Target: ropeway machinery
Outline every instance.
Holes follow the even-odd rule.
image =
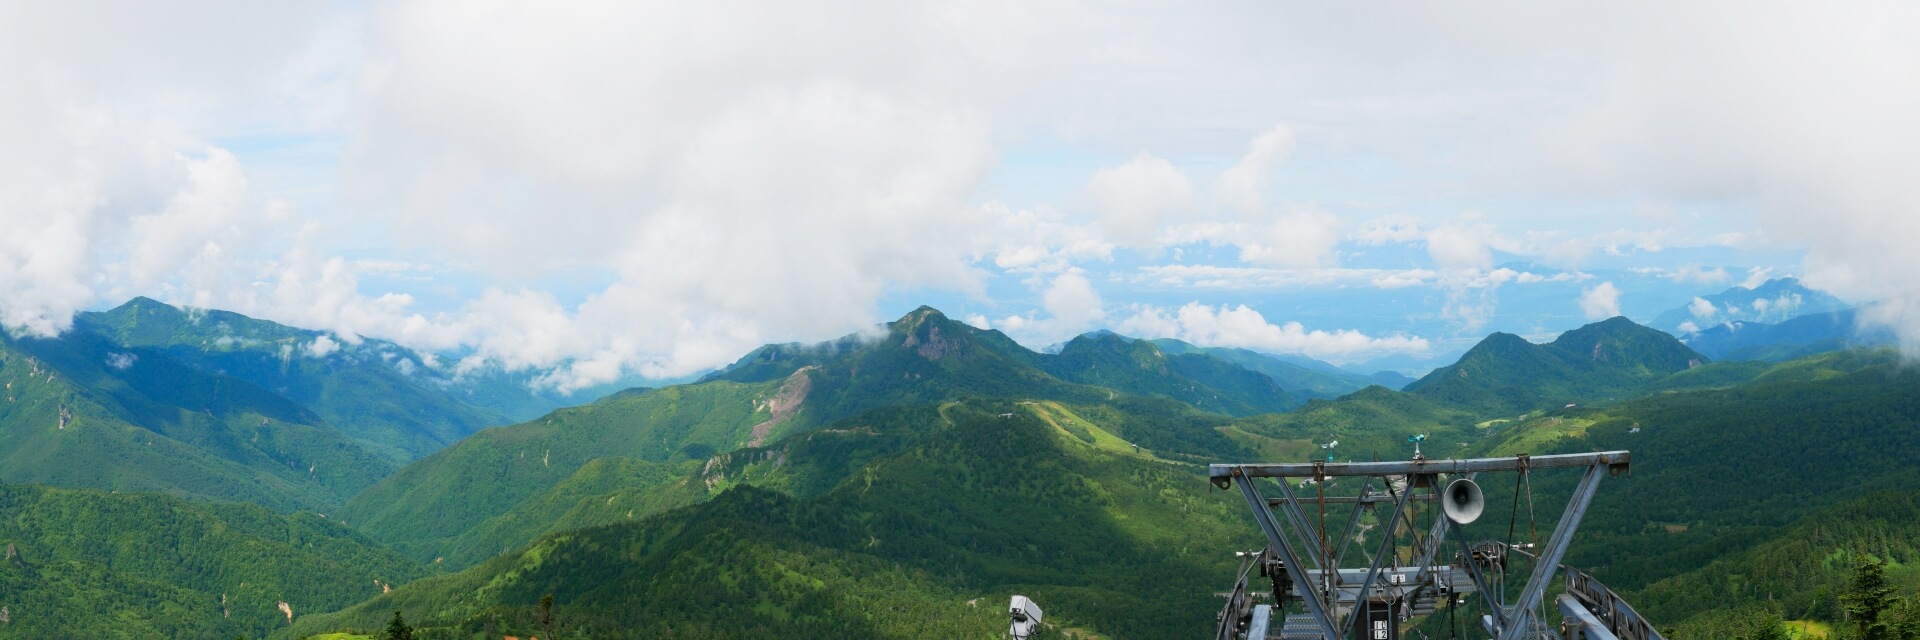
[[[1400,640],[1403,625],[1419,617],[1448,616],[1448,630],[1461,628],[1451,617],[1471,602],[1484,614],[1467,624],[1495,640],[1665,640],[1624,600],[1589,575],[1560,564],[1603,476],[1626,473],[1631,458],[1627,451],[1472,459],[1429,459],[1417,455],[1406,461],[1209,465],[1209,479],[1217,487],[1241,492],[1268,544],[1264,549],[1241,552],[1237,578],[1219,614],[1214,640]],[[1512,517],[1518,518],[1523,485],[1528,516],[1528,541],[1515,540],[1515,521],[1509,521],[1505,538],[1470,539],[1462,527],[1477,521],[1487,505],[1478,478],[1495,473],[1517,473]],[[1543,541],[1534,525],[1531,474],[1555,469],[1582,474],[1560,517]],[[1022,595],[1013,597],[1013,636],[1022,640],[1038,631],[1039,608]],[[1560,622],[1549,628],[1544,596],[1557,575],[1565,575],[1565,592],[1552,600]],[[1338,479],[1359,479],[1359,490],[1330,496],[1329,484]],[[1430,523],[1416,523],[1414,503],[1434,503]],[[1338,532],[1330,535],[1329,507]]]

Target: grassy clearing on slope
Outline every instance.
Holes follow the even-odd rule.
[[[1556,415],[1533,419],[1507,432],[1505,439],[1495,446],[1491,453],[1495,456],[1509,456],[1524,453],[1537,453],[1553,450],[1555,444],[1563,440],[1584,438],[1589,428],[1600,422],[1597,415],[1572,416]]]
[[[1315,458],[1321,449],[1309,439],[1282,439],[1254,433],[1242,429],[1235,425],[1219,426],[1219,431],[1237,443],[1253,451],[1254,461],[1267,462],[1290,462]]]
[[[1170,462],[1153,455],[1152,451],[1140,447],[1084,418],[1057,402],[1044,401],[1020,403],[1042,420],[1077,441],[1091,446],[1099,450],[1122,455],[1164,462]]]
[[[1832,636],[1832,626],[1828,623],[1811,620],[1790,620],[1786,622],[1789,632],[1789,637],[1797,640],[1818,638],[1823,639]]]

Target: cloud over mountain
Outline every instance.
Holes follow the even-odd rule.
[[[945,295],[972,301],[966,314],[1083,326],[1106,319],[1089,311],[1180,304],[1139,274],[1238,273],[1335,290],[1358,277],[1383,296],[1421,297],[1425,318],[1454,330],[1476,329],[1501,317],[1492,274],[1515,258],[1572,270],[1599,264],[1668,268],[1676,286],[1730,280],[1726,267],[1799,270],[1810,284],[1858,299],[1889,299],[1867,318],[1896,326],[1920,345],[1920,227],[1908,210],[1920,193],[1906,174],[1920,148],[1920,79],[1910,73],[1920,46],[1885,27],[1915,22],[1915,7],[1875,2],[1834,10],[1697,3],[1554,7],[1498,2],[1404,10],[1387,19],[1353,6],[1247,3],[1200,10],[1040,3],[780,6],[747,10],[725,4],[524,7],[425,0],[314,8],[214,2],[164,9],[47,4],[0,7],[0,82],[19,97],[0,106],[0,323],[15,332],[56,333],[77,310],[145,294],[322,328],[347,341],[364,333],[516,367],[566,365],[550,382],[573,387],[628,372],[674,376],[722,363],[758,342],[836,335],[873,322],[900,296]],[[1202,308],[1255,310],[1287,327],[1273,298],[1208,293]],[[1759,265],[1662,256],[1683,249]],[[403,278],[380,264],[422,264]]]

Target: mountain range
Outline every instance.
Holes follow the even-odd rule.
[[[1545,344],[1493,333],[1456,361],[1396,391],[1323,363],[1098,332],[1041,353],[923,307],[883,326],[822,343],[768,345],[693,383],[620,391],[581,405],[509,415],[546,401],[504,372],[483,385],[391,343],[342,340],[221,312],[186,311],[139,299],[113,311],[83,315],[62,338],[0,341],[0,373],[9,394],[0,422],[0,540],[16,547],[0,570],[0,605],[32,625],[0,622],[0,637],[42,637],[68,630],[100,637],[371,632],[399,609],[426,638],[548,634],[538,616],[541,597],[552,593],[558,637],[975,637],[1001,633],[1007,594],[1034,596],[1062,635],[1173,639],[1208,629],[1239,551],[1263,544],[1237,496],[1208,489],[1204,462],[1406,457],[1408,436],[1423,435],[1429,457],[1633,449],[1635,475],[1602,489],[1569,561],[1599,576],[1687,639],[1723,633],[1732,622],[1696,594],[1707,584],[1750,584],[1727,602],[1817,621],[1837,616],[1823,592],[1846,579],[1837,564],[1792,564],[1817,579],[1797,581],[1758,566],[1787,554],[1868,554],[1912,562],[1898,492],[1920,458],[1920,382],[1893,351],[1852,348],[1765,359],[1717,358],[1673,336],[1618,317],[1569,331]],[[1528,488],[1548,504],[1571,489],[1570,479],[1545,474]],[[1488,521],[1522,517],[1509,503],[1490,499]],[[47,613],[56,602],[88,602],[88,616]]]

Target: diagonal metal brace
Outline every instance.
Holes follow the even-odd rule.
[[[1554,575],[1587,508],[1596,492],[1600,479],[1604,476],[1601,465],[1594,465],[1587,470],[1549,540],[1536,561],[1520,599],[1514,604],[1514,611],[1523,612],[1531,611],[1540,600]],[[1521,625],[1514,625],[1504,629],[1498,640],[1518,640]]]
[[[1280,554],[1297,593],[1321,630],[1323,637],[1331,640],[1338,637],[1329,615],[1328,606],[1321,593],[1308,583],[1306,574],[1294,548],[1284,536],[1279,523],[1249,476],[1235,475],[1232,480],[1238,486],[1253,512],[1254,518],[1269,542],[1270,547]]]
[[[1357,620],[1361,617],[1362,607],[1361,603],[1369,597],[1370,590],[1378,577],[1383,564],[1389,556],[1393,555],[1393,548],[1396,533],[1410,498],[1416,490],[1411,477],[1406,490],[1397,497],[1395,511],[1385,524],[1379,551],[1372,560],[1365,579],[1357,593],[1355,605],[1344,623],[1340,625],[1343,636],[1350,632]],[[1392,483],[1389,478],[1387,489],[1392,492]]]

